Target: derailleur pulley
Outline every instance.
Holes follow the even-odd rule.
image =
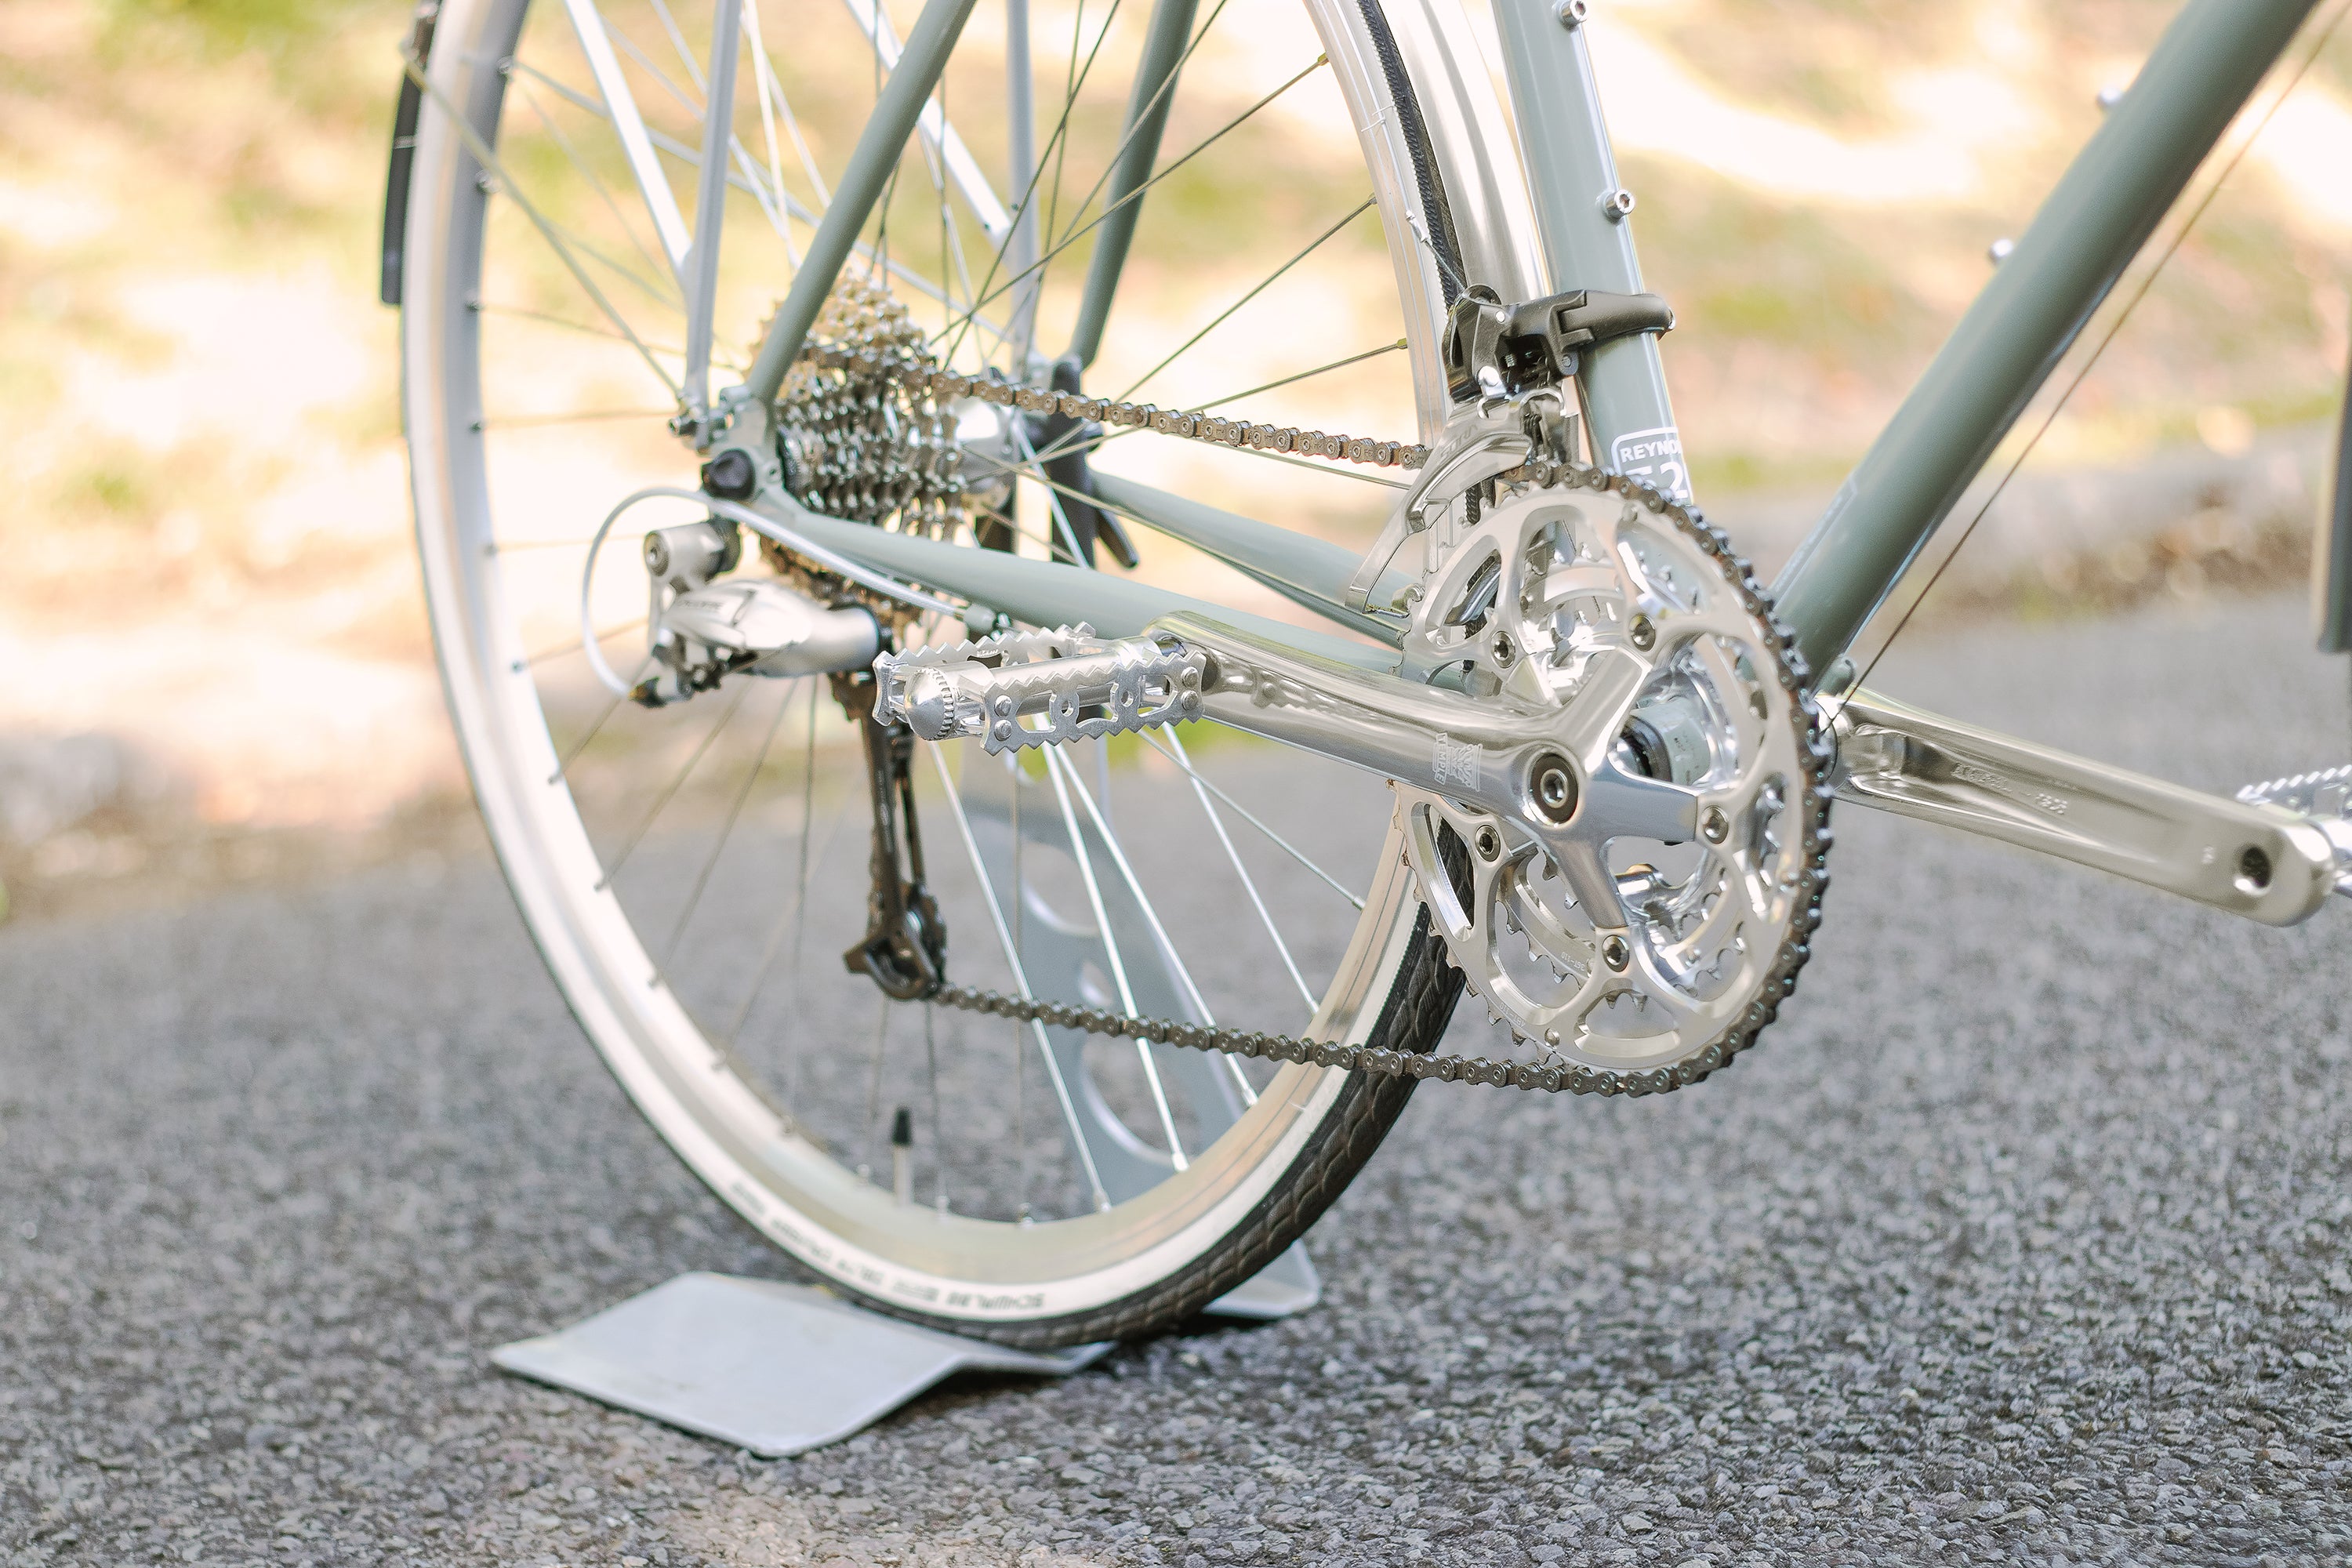
[[[936,900],[928,889],[911,774],[915,735],[904,721],[877,713],[875,674],[862,670],[837,672],[832,678],[835,695],[860,730],[864,744],[872,815],[867,931],[843,954],[846,969],[869,975],[886,994],[902,1001],[932,995],[943,983],[948,937]]]

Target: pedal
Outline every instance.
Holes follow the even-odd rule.
[[[991,753],[1133,731],[1199,718],[1207,658],[1168,634],[1104,640],[1084,624],[1046,631],[1008,633],[973,642],[928,647],[877,658],[876,717],[887,722],[902,721],[925,740],[979,737]]]
[[[2249,784],[2237,791],[2236,799],[2244,804],[2282,807],[2305,816],[2326,837],[2336,852],[2338,873],[2334,890],[2352,897],[2352,763],[2342,766]]]

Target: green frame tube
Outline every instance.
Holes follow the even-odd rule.
[[[975,0],[927,0],[897,64],[886,82],[785,298],[777,311],[742,387],[730,397],[762,409],[772,404],[884,189],[974,6]]]
[[[2287,51],[2318,0],[2187,0],[2136,79],[2074,163],[1775,584],[1775,599],[1813,670],[1828,671],[1903,576],[2274,63]],[[1580,28],[1565,26],[1544,0],[1500,0],[1511,89],[1554,286],[1639,289],[1630,226],[1604,216],[1595,182],[1614,182],[1614,167]],[[884,98],[899,110],[880,134],[870,123],[851,166],[871,184],[851,223],[839,196],[819,234],[839,253],[812,251],[753,370],[753,392],[772,395],[894,161],[972,0],[930,0]],[[1591,356],[1581,386],[1600,462],[1622,472],[1621,437],[1674,433],[1655,338],[1643,334]],[[1271,541],[1274,526],[1165,504],[1176,498],[1138,495],[1154,522],[1181,536],[1216,534],[1214,551],[1318,611],[1322,595],[1298,579],[1322,576],[1319,552],[1286,551]],[[1097,245],[1074,353],[1097,347],[1138,204],[1114,196],[1118,235]],[[1189,35],[1192,0],[1160,0],[1129,112],[1149,114]],[[1130,139],[1119,186],[1129,194],[1149,177],[1161,129],[1157,120]],[[1004,607],[1013,578],[1065,569],[1000,555],[979,597]],[[845,552],[891,568],[895,536],[854,531],[836,542]],[[1654,420],[1664,431],[1627,429]]]
[[[2028,227],[1779,577],[1773,597],[1813,671],[1825,672],[1843,655],[1941,524],[2273,64],[2284,53],[2317,0],[2189,0],[2103,125],[2073,162]]]
[[[1078,316],[1067,353],[1086,367],[1096,359],[1141,209],[1141,191],[1152,175],[1174,92],[1167,87],[1181,63],[1191,37],[1198,0],[1156,0],[1131,91],[1120,153],[1097,229]]]
[[[1644,290],[1630,214],[1612,213],[1602,199],[1622,186],[1601,109],[1583,26],[1565,25],[1556,0],[1496,0],[1494,9],[1520,143],[1526,150],[1529,189],[1552,291],[1590,289],[1631,294]],[[1584,354],[1577,385],[1595,462],[1613,471],[1628,473],[1685,502],[1693,494],[1655,334],[1639,333],[1599,344]]]

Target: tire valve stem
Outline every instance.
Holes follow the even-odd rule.
[[[895,1110],[890,1135],[892,1180],[896,1202],[900,1206],[908,1206],[912,1202],[914,1175],[912,1159],[913,1127],[911,1110],[902,1105]]]

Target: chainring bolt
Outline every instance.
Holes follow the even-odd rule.
[[[1631,947],[1622,936],[1612,934],[1603,939],[1600,951],[1603,961],[1611,970],[1621,972],[1627,968],[1631,959]]]
[[[1719,807],[1709,806],[1703,814],[1699,825],[1700,835],[1707,843],[1717,845],[1723,844],[1728,837],[1729,822]]]
[[[1492,861],[1498,857],[1501,850],[1501,840],[1498,832],[1491,826],[1483,826],[1477,831],[1475,837],[1475,847],[1482,858]]]
[[[1655,647],[1657,639],[1656,630],[1653,622],[1645,615],[1636,615],[1631,623],[1628,632],[1629,639],[1636,649],[1647,652]]]
[[[1573,769],[1564,757],[1556,752],[1544,752],[1536,759],[1530,768],[1530,790],[1538,812],[1548,820],[1557,825],[1564,825],[1576,816],[1580,794]]]

